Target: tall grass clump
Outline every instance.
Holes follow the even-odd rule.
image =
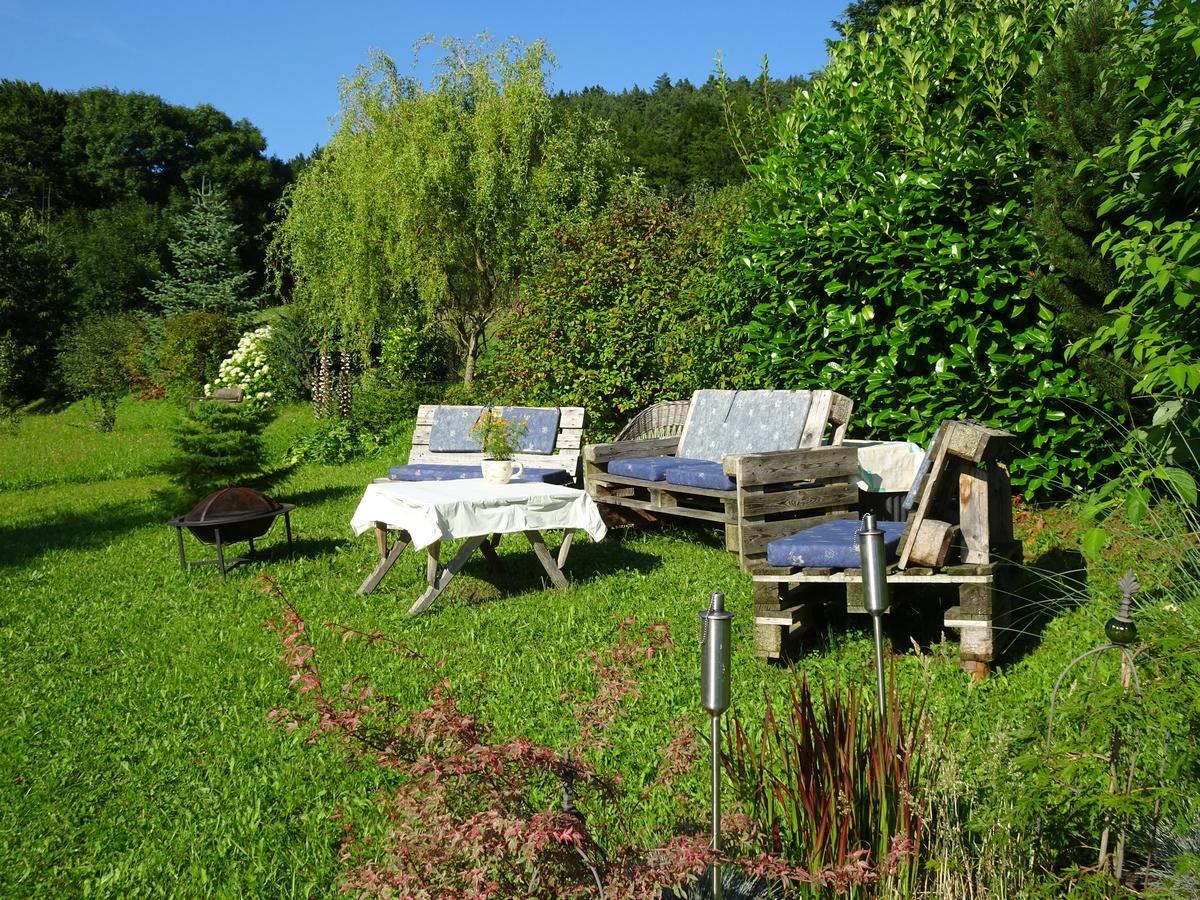
[[[936,761],[924,704],[909,696],[902,712],[899,694],[892,685],[882,719],[870,698],[852,686],[844,692],[822,690],[818,706],[805,678],[795,676],[783,708],[778,711],[768,697],[761,729],[732,716],[726,730],[726,773],[745,812],[756,827],[758,852],[779,857],[803,871],[776,872],[781,878],[809,884],[817,897],[821,888],[835,887],[850,896],[871,896],[884,889],[908,897],[915,887],[926,827],[924,789]]]

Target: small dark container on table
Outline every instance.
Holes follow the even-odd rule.
[[[289,554],[292,550],[292,536],[290,524],[290,512],[296,508],[294,504],[278,502],[253,489],[241,487],[231,487],[221,489],[207,496],[185,515],[170,520],[168,524],[176,529],[181,568],[185,571],[192,565],[216,565],[224,578],[228,569],[249,559],[254,553],[254,541],[267,533],[277,517],[284,516]],[[215,560],[186,561],[183,533],[185,527],[202,543],[215,544],[217,555]],[[244,541],[249,542],[249,550],[246,557],[225,558],[224,549],[226,545]]]

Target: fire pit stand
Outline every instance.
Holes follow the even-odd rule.
[[[176,529],[181,569],[186,572],[191,566],[216,565],[223,579],[229,569],[243,562],[248,562],[255,552],[254,541],[267,533],[277,517],[284,516],[289,556],[292,551],[292,534],[290,524],[290,512],[296,508],[295,504],[277,502],[250,488],[225,488],[211,494],[185,515],[171,519],[168,524]],[[183,533],[185,527],[202,543],[215,544],[217,559],[187,561]],[[224,546],[247,540],[249,547],[247,555],[226,559]]]

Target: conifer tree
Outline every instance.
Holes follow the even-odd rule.
[[[145,295],[169,316],[200,310],[219,311],[234,315],[252,311],[256,305],[255,299],[247,295],[252,273],[241,271],[237,254],[240,227],[233,220],[228,202],[208,187],[193,192],[193,205],[177,222],[178,240],[168,242],[172,263]]]
[[[1124,11],[1120,0],[1088,0],[1071,11],[1061,35],[1037,76],[1034,97],[1039,117],[1037,139],[1041,153],[1040,170],[1034,181],[1031,220],[1041,266],[1033,282],[1039,298],[1061,313],[1060,320],[1073,340],[1091,336],[1106,318],[1102,303],[1117,283],[1114,267],[1093,245],[1102,227],[1097,211],[1104,198],[1100,175],[1076,175],[1078,163],[1093,156],[1127,126],[1127,116],[1121,102],[1121,82],[1111,77],[1114,59],[1122,44]],[[1092,376],[1110,397],[1124,401],[1127,393],[1124,380],[1110,363],[1094,357],[1089,366]]]

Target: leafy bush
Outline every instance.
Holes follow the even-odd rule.
[[[437,400],[438,386],[392,380],[385,371],[377,368],[362,373],[354,382],[349,416],[322,419],[298,438],[289,452],[293,461],[304,460],[329,464],[341,464],[362,456],[377,455],[409,441],[418,404]]]
[[[262,407],[244,403],[233,404],[217,401],[199,401],[189,405],[173,433],[175,452],[165,467],[172,482],[181,492],[180,504],[190,504],[214,490],[243,483],[264,473],[265,451],[261,433],[270,419]]]
[[[1200,95],[1195,72],[1200,54],[1200,11],[1189,0],[1164,0],[1160,3],[1142,3],[1130,60],[1109,74],[1126,85],[1121,99],[1137,124],[1080,166],[1083,176],[1101,179],[1107,197],[1098,209],[1106,224],[1097,245],[1116,268],[1117,285],[1106,299],[1113,315],[1084,347],[1108,350],[1131,367],[1136,377],[1135,392],[1200,395],[1200,317],[1197,313],[1200,279]],[[1139,26],[1149,16],[1149,28]]]
[[[236,344],[238,332],[234,321],[224,313],[213,311],[197,311],[172,317],[165,321],[161,363],[162,382],[172,396],[184,398],[202,396],[204,385],[217,377],[219,363]]]
[[[129,314],[116,314],[87,318],[67,332],[62,340],[59,362],[60,374],[68,389],[74,396],[91,400],[95,406],[95,425],[103,431],[112,431],[115,425],[117,402],[130,391],[132,380],[124,358],[140,326],[137,318]]]
[[[1024,96],[1067,5],[1063,0],[1036,5],[990,0],[977,4],[930,0],[914,8],[884,10],[875,31],[833,43],[827,68],[778,120],[778,145],[756,169],[763,200],[753,208],[748,227],[750,269],[769,299],[756,307],[747,335],[754,372],[768,384],[832,387],[857,400],[854,428],[876,435],[926,440],[944,417],[971,417],[1010,429],[1020,437],[1025,456],[1017,460],[1013,472],[1030,493],[1093,481],[1113,459],[1110,421],[1120,413],[1064,359],[1066,344],[1054,311],[1034,297],[1029,276],[1033,261],[1026,216],[1033,173],[1030,152],[1033,118]]]
[[[445,332],[435,324],[412,321],[404,321],[387,329],[382,338],[378,364],[392,382],[439,382],[448,380],[454,373],[454,343]]]
[[[243,334],[236,347],[219,365],[217,377],[213,382],[204,385],[204,396],[211,396],[215,390],[222,388],[240,388],[244,393],[245,402],[261,405],[271,405],[274,396],[270,390],[270,368],[267,358],[266,347],[270,342],[272,330],[270,326],[262,326],[254,330]]]
[[[744,191],[738,188],[711,195],[689,209],[662,199],[641,196],[617,200],[595,221],[576,220],[560,227],[507,327],[502,332],[493,368],[486,376],[492,395],[520,403],[584,406],[592,433],[609,435],[640,409],[658,400],[689,396],[696,388],[732,385],[741,373],[737,334],[728,327],[740,310],[740,287],[731,264],[736,246],[736,231],[744,206]]]

